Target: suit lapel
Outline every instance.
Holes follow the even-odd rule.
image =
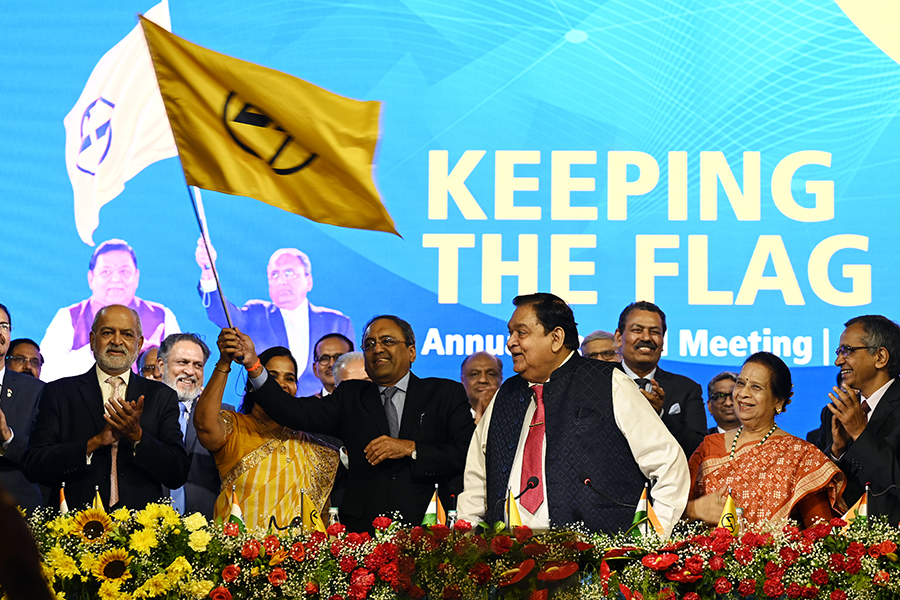
[[[384,435],[390,435],[390,431],[380,393],[377,384],[371,383],[362,394],[362,402],[365,409],[371,416],[379,430]]]
[[[105,426],[106,422],[103,417],[105,410],[103,404],[103,394],[99,382],[97,374],[96,367],[92,367],[88,372],[79,377],[79,392],[82,402],[85,406],[86,412],[89,418],[97,431],[101,430]]]
[[[879,433],[879,429],[885,424],[889,416],[900,407],[900,381],[895,379],[877,405],[866,427],[871,427],[874,433]]]
[[[423,407],[424,409],[425,400],[421,392],[421,381],[414,374],[410,373],[410,377],[404,405],[404,411],[401,420],[399,435],[399,439],[407,439],[412,430],[416,424],[424,415]]]

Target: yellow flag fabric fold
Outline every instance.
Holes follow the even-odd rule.
[[[325,532],[326,528],[318,510],[310,499],[301,491],[301,510],[303,526],[304,531],[309,532],[316,531]]]
[[[142,17],[142,24],[188,185],[235,195],[248,196],[318,222],[346,227],[398,233],[390,216],[382,204],[372,177],[372,162],[378,137],[379,102],[363,102],[343,97],[284,73],[220,54],[188,42]]]

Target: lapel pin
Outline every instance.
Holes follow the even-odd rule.
[[[7,397],[10,398],[12,397],[13,393],[12,389],[11,388],[7,388]]]

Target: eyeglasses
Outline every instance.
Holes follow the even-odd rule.
[[[325,354],[319,355],[314,358],[316,362],[321,365],[325,365],[335,361],[345,353],[338,353],[336,354],[330,354],[332,355]]]
[[[599,357],[606,361],[612,360],[617,356],[617,352],[614,350],[606,350],[604,351],[587,353],[586,357],[592,359],[596,359]]]
[[[154,373],[157,369],[157,365],[155,364],[148,364],[141,367],[141,372],[146,374],[147,373]]]
[[[383,348],[390,348],[398,344],[409,344],[404,340],[398,340],[391,337],[384,337],[379,340],[369,339],[365,340],[363,348],[367,353],[375,349],[376,345],[380,343]]]
[[[853,346],[843,345],[838,347],[835,351],[836,357],[840,357],[847,358],[851,354],[861,349],[876,349],[879,347],[873,346]]]
[[[0,322],[0,330],[3,330],[9,332],[12,328],[10,323],[8,322]]]
[[[23,356],[7,356],[6,358],[7,362],[11,362],[20,366],[29,365],[35,370],[39,369],[42,365],[42,361],[37,358],[32,358],[30,359]]]
[[[306,272],[299,272],[292,269],[286,269],[282,271],[271,271],[268,275],[268,281],[277,283],[281,280],[291,280],[296,279],[302,276],[307,276]]]
[[[710,400],[715,403],[723,402],[726,398],[733,398],[733,394],[731,393],[717,392],[710,395]]]

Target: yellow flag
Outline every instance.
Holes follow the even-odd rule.
[[[105,511],[102,500],[99,493],[98,488],[95,492],[95,496],[92,504],[92,508],[101,510]]]
[[[251,197],[317,222],[354,228],[396,233],[393,221],[382,204],[372,177],[372,162],[378,137],[379,102],[363,102],[339,96],[300,79],[194,45],[141,17],[142,24],[188,186]]]
[[[727,497],[719,523],[719,527],[723,527],[729,530],[733,536],[738,534],[739,530],[739,525],[736,508],[730,492]]]
[[[310,532],[315,531],[325,532],[326,528],[322,520],[318,509],[310,499],[301,491],[301,507],[303,526],[304,531]]]
[[[515,500],[510,489],[508,493],[506,505],[506,510],[508,519],[508,523],[510,530],[514,527],[522,526],[522,523],[516,500]]]

